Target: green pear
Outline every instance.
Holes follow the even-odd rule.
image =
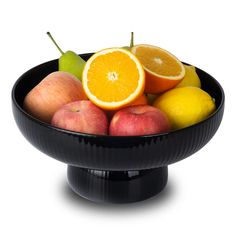
[[[122,47],[122,48],[130,51],[131,49],[134,45],[134,34],[132,31],[131,33],[130,46],[126,46]]]
[[[47,34],[50,38],[61,53],[62,54],[60,58],[59,59],[59,71],[69,72],[70,73],[74,75],[80,80],[82,80],[82,74],[84,66],[86,62],[79,56],[74,52],[73,51],[69,51],[63,52],[54,39],[50,33],[51,32],[47,32]]]

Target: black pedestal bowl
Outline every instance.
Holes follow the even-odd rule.
[[[202,88],[210,94],[215,100],[217,109],[213,114],[203,121],[195,125],[182,129],[163,134],[131,137],[117,137],[93,135],[73,132],[57,128],[43,122],[33,117],[24,110],[22,104],[27,93],[47,75],[52,72],[57,70],[58,66],[58,60],[53,60],[37,66],[23,74],[16,82],[12,90],[12,107],[15,120],[21,132],[29,142],[41,151],[54,158],[67,164],[68,166],[67,172],[68,182],[71,188],[81,196],[93,201],[104,202],[125,203],[139,201],[149,198],[159,193],[166,186],[168,175],[168,166],[189,156],[201,149],[215,134],[222,120],[224,109],[224,93],[222,88],[218,82],[211,76],[205,72],[197,68],[196,70],[201,80]],[[82,57],[86,60],[93,54],[83,54]]]

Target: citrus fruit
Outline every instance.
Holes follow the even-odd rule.
[[[172,127],[172,129],[179,129],[187,127],[197,123],[207,118],[215,109],[215,103],[213,98],[206,92],[199,88],[195,87],[183,87],[181,88],[175,88],[168,91],[164,93],[164,94],[157,98],[153,105],[163,111],[168,117]]]
[[[155,46],[149,45],[142,44],[136,45],[130,51],[140,60],[144,67],[146,78],[145,92],[148,93],[154,94],[163,92],[175,87],[183,78],[185,74],[185,69],[182,63],[173,55],[167,51],[161,48]]]
[[[185,75],[183,79],[176,87],[181,87],[192,86],[201,88],[201,82],[196,72],[196,70],[194,66],[190,66],[184,65],[185,69]]]
[[[141,94],[141,96],[140,96],[133,101],[129,104],[128,105],[128,106],[137,105],[147,105],[148,103],[148,99],[146,95],[145,94]]]
[[[118,48],[111,48],[102,50],[94,54],[87,62],[84,68],[82,81],[84,90],[89,99],[95,104],[100,107],[107,110],[116,110],[123,107],[132,102],[137,98],[142,95],[144,90],[145,84],[145,74],[142,65],[135,55],[129,51],[124,49]]]
[[[124,106],[123,108],[126,107],[140,105],[147,105],[148,103],[148,99],[146,95],[145,94],[141,94],[141,96],[140,96],[130,103]],[[121,109],[116,109],[118,110],[104,110],[106,113],[109,119],[111,119],[115,113],[119,111]]]

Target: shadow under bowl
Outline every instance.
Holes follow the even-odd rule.
[[[54,127],[35,118],[26,112],[23,108],[23,102],[26,94],[46,76],[50,73],[58,70],[58,60],[53,60],[37,66],[24,73],[16,82],[12,90],[12,108],[14,117],[18,127],[26,139],[34,146],[46,154],[68,165],[68,181],[70,186],[75,192],[84,197],[93,201],[124,203],[133,202],[143,200],[153,196],[161,191],[166,186],[168,174],[167,166],[176,162],[180,161],[193,154],[203,147],[215,134],[221,122],[224,111],[224,92],[221,86],[212,76],[197,67],[196,71],[200,78],[202,85],[202,89],[209,93],[215,99],[216,107],[216,111],[203,121],[186,128],[162,134],[139,136],[130,136],[122,137],[106,136],[87,134],[70,131]],[[86,60],[93,54],[90,53],[79,55]]]

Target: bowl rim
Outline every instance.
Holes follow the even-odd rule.
[[[63,133],[75,136],[86,138],[97,138],[112,139],[114,140],[124,138],[122,139],[147,138],[156,138],[174,134],[202,125],[202,123],[206,122],[211,119],[224,107],[225,99],[225,94],[223,89],[220,83],[212,76],[198,67],[194,66],[196,69],[204,73],[209,77],[216,83],[219,88],[221,92],[222,98],[219,105],[215,111],[205,119],[197,123],[187,127],[181,129],[173,130],[167,132],[156,134],[145,135],[135,136],[120,136],[100,135],[92,134],[72,131],[56,127],[48,123],[42,121],[26,112],[18,103],[16,100],[15,96],[15,92],[18,85],[21,81],[23,77],[31,71],[41,67],[49,63],[52,63],[58,61],[58,59],[54,59],[40,64],[28,70],[19,77],[15,82],[12,89],[11,94],[12,101],[16,108],[22,113],[29,119],[34,122],[46,128],[54,130]],[[85,54],[80,54],[80,56],[86,56],[93,53],[83,53]],[[192,65],[191,64],[184,62],[181,63],[188,65]]]

